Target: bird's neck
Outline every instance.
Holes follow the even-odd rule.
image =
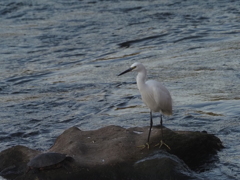
[[[142,70],[144,71],[138,72],[136,79],[137,83],[137,85],[139,90],[145,87],[146,86],[145,81],[146,83],[146,72],[147,74],[146,69]]]

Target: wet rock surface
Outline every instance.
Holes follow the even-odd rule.
[[[150,142],[150,149],[142,149],[137,147],[144,144],[145,145],[148,131],[148,127],[138,127],[126,129],[118,126],[108,126],[97,130],[89,131],[82,131],[76,127],[72,127],[63,132],[56,140],[54,144],[48,151],[65,154],[70,158],[65,161],[64,165],[57,168],[40,169],[27,172],[28,168],[27,163],[34,157],[42,152],[36,151],[23,146],[15,146],[5,150],[0,153],[0,169],[1,175],[8,179],[28,180],[29,179],[82,179],[198,179],[197,174],[193,171],[201,166],[215,155],[223,147],[221,141],[213,135],[205,132],[185,132],[172,131],[166,128],[163,128],[164,141],[170,146],[171,150],[164,147],[160,149],[155,146],[160,140],[161,136],[160,126],[153,127]]]

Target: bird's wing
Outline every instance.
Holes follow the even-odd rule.
[[[162,111],[163,114],[170,115],[172,114],[172,101],[171,96],[168,90],[159,82],[157,81],[151,80],[146,82],[149,87],[149,89],[150,87],[153,94],[153,97],[157,106],[158,111]]]

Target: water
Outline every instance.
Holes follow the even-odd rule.
[[[149,125],[149,111],[142,103],[136,86],[134,73],[119,77],[115,76],[129,67],[133,62],[138,61],[142,62],[148,70],[148,78],[161,80],[171,93],[174,101],[174,115],[164,120],[165,126],[174,130],[207,131],[216,135],[223,141],[225,148],[218,155],[219,159],[216,163],[209,165],[209,170],[199,174],[204,178],[223,180],[240,178],[240,145],[238,141],[240,132],[240,96],[239,92],[240,86],[240,1],[215,0],[203,1],[194,0],[190,1],[171,0],[155,1],[101,1],[87,0],[83,1],[73,0],[41,0],[37,1],[21,0],[6,0],[0,2],[0,16],[1,20],[0,31],[0,140],[1,144],[0,151],[15,145],[21,144],[34,149],[47,150],[54,142],[57,136],[69,127],[76,126],[83,130],[95,129],[109,125],[119,125],[123,127],[144,126]],[[155,125],[160,120],[154,120]]]

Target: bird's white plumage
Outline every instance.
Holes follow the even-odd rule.
[[[126,73],[131,71],[135,71],[138,72],[136,79],[138,88],[140,92],[143,102],[149,107],[150,111],[150,127],[147,142],[144,146],[145,147],[147,146],[149,149],[149,138],[150,140],[151,129],[153,124],[152,117],[152,111],[155,112],[160,112],[166,115],[171,115],[172,113],[172,101],[171,96],[169,92],[160,82],[153,80],[146,81],[147,72],[144,66],[140,63],[133,63],[130,68],[123,72],[118,75],[119,76]],[[159,144],[159,148],[163,145],[164,145],[169,149],[171,148],[165,143],[164,143],[162,139]],[[162,136],[163,138],[162,123],[162,116],[160,116],[160,120]]]
[[[146,81],[147,72],[144,66],[140,63],[134,63],[131,67],[134,71],[138,72],[138,74],[136,78],[138,88],[140,92],[143,101],[146,105],[148,107],[154,112],[161,112],[166,115],[171,115],[172,113],[172,101],[171,96],[168,90],[159,82],[154,80],[150,80]]]
[[[143,102],[154,112],[161,112],[166,115],[171,115],[172,113],[172,100],[169,92],[160,82],[152,80],[150,80],[145,83],[146,85],[147,92],[143,91],[142,92],[140,91],[142,98]]]

